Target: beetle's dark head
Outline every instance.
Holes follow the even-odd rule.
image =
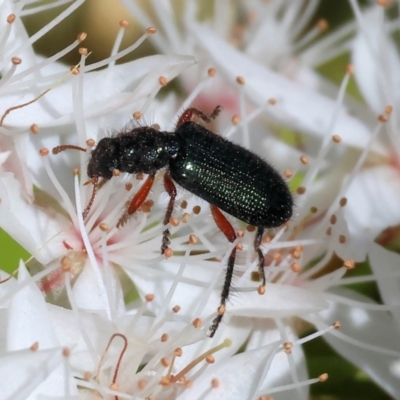
[[[119,145],[118,141],[113,138],[104,138],[99,141],[96,148],[91,152],[91,156],[88,165],[87,173],[90,178],[98,177],[102,177],[106,179],[111,179],[113,175],[113,170],[118,168],[118,163]]]

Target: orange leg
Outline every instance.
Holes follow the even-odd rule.
[[[218,313],[217,317],[213,320],[213,324],[210,328],[210,337],[213,337],[222,319],[225,312],[226,304],[226,300],[228,299],[233,275],[235,261],[236,251],[236,246],[232,250],[228,260],[227,266],[227,270],[224,283],[221,294],[221,300],[220,305],[218,308]],[[211,212],[214,219],[218,227],[225,235],[229,242],[233,243],[236,239],[236,234],[231,224],[217,207],[211,204]]]
[[[164,186],[166,190],[170,197],[166,213],[164,219],[163,224],[166,225],[168,224],[172,215],[174,205],[177,193],[175,185],[170,176],[168,172],[164,176]],[[170,243],[170,232],[168,228],[163,231],[163,236],[161,250],[162,255],[168,247]]]
[[[155,173],[151,173],[148,177],[144,184],[143,184],[139,190],[132,199],[127,210],[124,213],[120,219],[117,224],[117,228],[123,226],[127,221],[130,215],[134,214],[140,207],[146,199],[150,191],[154,181]]]
[[[217,117],[222,109],[221,106],[217,105],[210,116],[208,116],[201,111],[195,108],[190,108],[185,110],[178,120],[177,127],[181,126],[183,123],[191,121],[193,116],[197,116],[198,117],[205,122],[209,123],[210,122]]]

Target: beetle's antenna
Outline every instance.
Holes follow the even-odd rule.
[[[85,219],[87,216],[92,206],[97,192],[99,176],[95,176],[91,179],[91,184],[92,182],[93,186],[92,194],[89,201],[82,214],[83,219]]]
[[[64,151],[69,149],[78,150],[85,152],[88,150],[79,146],[73,145],[59,145],[61,146],[57,146],[52,149],[52,153],[56,155]]]

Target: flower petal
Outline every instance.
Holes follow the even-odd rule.
[[[279,347],[279,341],[266,346],[239,354],[209,367],[193,382],[193,386],[178,397],[178,400],[195,399],[202,399],[206,400],[217,399],[241,400],[246,399],[252,399],[271,366],[271,363]],[[212,379],[218,379],[218,387],[212,388]]]
[[[7,334],[7,351],[14,351],[29,348],[37,341],[41,349],[45,349],[59,346],[58,340],[54,333],[44,298],[39,289],[33,281],[26,269],[25,265],[21,260],[18,272],[18,285],[27,285],[15,294],[10,301],[8,309]]]
[[[326,133],[334,112],[336,105],[334,101],[278,74],[255,62],[202,25],[195,24],[187,27],[197,40],[200,45],[204,48],[232,84],[236,84],[237,75],[243,75],[245,79],[245,84],[243,88],[249,98],[257,104],[262,106],[270,98],[275,98],[278,104],[265,111],[270,113],[272,117],[283,123],[301,131],[320,137]],[[363,148],[369,140],[369,130],[362,122],[350,115],[345,108],[341,107],[334,124],[334,131],[339,132],[344,142],[358,148]]]
[[[399,273],[400,258],[399,254],[388,250],[372,241],[369,246],[369,250],[368,254],[371,268],[377,277],[377,283],[380,290],[380,294],[385,304],[393,306],[392,313],[399,327],[400,327],[400,277],[391,276]]]
[[[0,196],[1,200],[0,207],[0,226],[15,240],[30,253],[35,255],[36,259],[45,264],[57,258],[66,252],[63,241],[69,242],[72,247],[79,248],[77,239],[72,233],[72,224],[64,217],[54,212],[51,214],[46,212],[41,208],[28,203],[22,196],[20,183],[15,179],[11,173],[5,173],[0,175]],[[51,242],[52,246],[43,246]]]
[[[392,363],[399,358],[400,348],[398,339],[400,331],[393,317],[388,312],[372,310],[340,302],[331,301],[329,309],[320,314],[328,325],[337,320],[341,322],[341,327],[338,331],[334,330],[329,331],[325,338],[330,345],[344,357],[368,373],[374,381],[378,383],[382,388],[395,397],[400,393],[400,379],[392,374],[390,367]],[[373,303],[370,299],[355,292],[344,288],[337,288],[332,292],[351,302],[352,300],[369,304]],[[308,319],[318,327],[323,328],[319,319],[312,318]],[[375,352],[370,347],[376,347]],[[393,351],[393,356],[389,355]]]

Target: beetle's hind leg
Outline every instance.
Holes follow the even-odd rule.
[[[257,227],[257,229],[254,242],[254,249],[256,252],[258,256],[258,268],[259,274],[261,278],[261,282],[262,282],[258,290],[259,294],[264,294],[265,290],[266,280],[265,276],[264,263],[264,256],[260,248],[261,243],[264,230],[264,227]]]
[[[181,126],[183,123],[188,122],[192,120],[193,116],[196,116],[206,123],[210,123],[213,120],[218,116],[222,109],[221,105],[217,105],[213,111],[209,116],[204,113],[200,110],[196,108],[190,108],[185,110],[180,117],[177,124],[177,127]]]
[[[177,192],[175,185],[171,178],[170,174],[167,171],[164,176],[164,186],[166,190],[170,197],[166,213],[163,222],[164,226],[168,224],[172,215],[173,210]],[[161,254],[163,254],[168,247],[170,243],[170,232],[168,228],[163,231],[163,235],[161,249]]]
[[[213,337],[222,319],[225,312],[226,306],[226,302],[229,296],[233,274],[236,254],[236,245],[232,250],[228,260],[227,266],[227,270],[224,283],[221,294],[221,300],[220,305],[218,308],[218,314],[210,328],[210,337]],[[228,241],[232,243],[236,240],[236,234],[231,224],[217,207],[211,204],[211,209],[212,215],[218,227],[224,234]]]

